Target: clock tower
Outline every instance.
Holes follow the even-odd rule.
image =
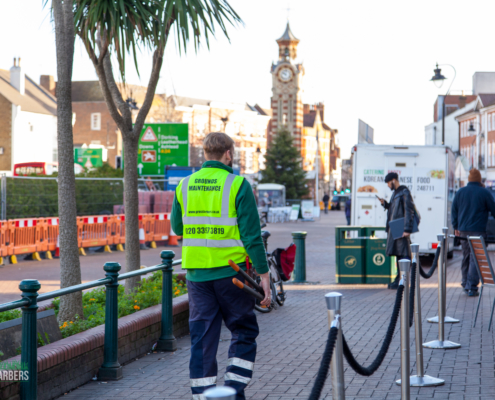
[[[276,41],[279,47],[279,54],[278,61],[272,64],[271,70],[272,78],[272,92],[271,105],[272,113],[271,130],[269,133],[269,142],[279,129],[284,128],[288,129],[291,133],[294,139],[294,145],[300,149],[302,144],[301,139],[303,124],[302,83],[302,78],[304,74],[304,69],[302,64],[296,64],[295,59],[297,55],[297,46],[299,41],[293,34],[290,29],[289,23],[287,23],[286,29],[282,36]]]

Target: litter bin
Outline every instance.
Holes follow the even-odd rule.
[[[355,226],[336,227],[336,282],[344,284],[358,284],[365,283],[364,279],[365,275],[365,248],[366,240],[364,237],[364,228]]]
[[[365,245],[365,283],[370,284],[379,284],[390,283],[395,279],[397,271],[396,268],[395,256],[390,257],[386,255],[386,248],[387,236],[385,231],[385,227],[363,227],[364,234],[367,238]]]

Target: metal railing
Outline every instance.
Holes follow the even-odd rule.
[[[21,308],[22,312],[22,326],[21,365],[27,365],[29,375],[29,379],[21,382],[20,390],[21,400],[37,400],[37,316],[38,302],[100,286],[106,285],[105,322],[104,351],[104,361],[98,372],[98,380],[117,380],[122,378],[122,368],[118,361],[118,281],[162,270],[162,301],[161,334],[157,344],[157,350],[166,351],[176,351],[177,343],[173,334],[172,293],[172,278],[173,266],[182,264],[181,259],[174,261],[175,253],[169,250],[163,250],[161,254],[162,263],[158,265],[126,273],[120,275],[121,265],[116,262],[109,262],[104,264],[105,278],[69,287],[38,295],[41,285],[37,279],[27,279],[20,282],[19,287],[23,299],[7,303],[0,304],[0,312]]]

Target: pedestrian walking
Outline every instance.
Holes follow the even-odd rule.
[[[324,213],[327,214],[328,212],[328,206],[330,198],[328,194],[329,193],[325,193],[322,200],[324,204]]]
[[[345,206],[345,213],[348,227],[349,225],[350,227],[351,211],[351,198],[350,195],[346,201]]]
[[[177,187],[172,211],[171,224],[175,234],[183,236],[182,267],[187,271],[186,275],[189,303],[189,325],[191,337],[190,380],[193,400],[204,400],[203,391],[217,385],[217,365],[216,356],[219,343],[222,319],[232,334],[224,383],[237,391],[236,400],[245,400],[244,390],[251,380],[256,356],[256,340],[259,330],[254,310],[255,299],[232,284],[232,277],[245,282],[227,263],[230,259],[245,270],[248,255],[260,277],[265,296],[261,304],[266,306],[270,304],[270,283],[266,255],[262,240],[255,199],[250,185],[244,178],[233,174],[232,163],[234,156],[234,141],[225,133],[210,133],[204,140],[203,145],[206,161],[199,171],[183,179]]]
[[[472,169],[469,174],[467,186],[459,189],[454,198],[451,211],[452,224],[454,228],[456,236],[464,237],[471,236],[482,236],[486,241],[486,230],[489,212],[495,217],[495,202],[488,190],[483,187],[480,171],[476,169]],[[461,284],[465,292],[471,297],[478,296],[479,275],[467,240],[463,240],[462,245],[463,257],[461,270],[462,274],[462,280]]]
[[[262,215],[261,220],[265,219],[264,220],[265,223],[268,223],[268,219],[269,209],[271,205],[271,201],[270,200],[269,195],[266,191],[261,201],[262,211]]]
[[[391,172],[386,175],[385,180],[388,186],[393,192],[390,202],[378,197],[378,198],[385,210],[387,210],[387,220],[386,227],[387,237],[386,252],[387,256],[396,256],[397,264],[397,275],[394,281],[388,285],[388,289],[397,289],[399,284],[400,276],[400,270],[398,267],[398,261],[405,259],[410,259],[410,235],[413,231],[414,221],[416,214],[414,203],[409,189],[405,186],[400,184],[398,177],[398,173]],[[400,218],[404,218],[404,232],[402,237],[394,240],[389,227],[390,222]]]

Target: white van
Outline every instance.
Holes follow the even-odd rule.
[[[411,146],[379,145],[361,144],[353,147],[351,225],[364,226],[385,226],[387,213],[381,205],[376,196],[390,200],[392,193],[385,182],[385,176],[390,172],[398,173],[400,184],[408,187],[412,194],[417,209],[421,217],[419,232],[411,235],[411,242],[420,244],[420,253],[435,253],[437,244],[437,234],[442,233],[442,228],[449,227],[449,234],[454,234],[451,222],[451,207],[455,192],[455,157],[451,149],[445,146]],[[450,239],[449,248],[453,247]]]

